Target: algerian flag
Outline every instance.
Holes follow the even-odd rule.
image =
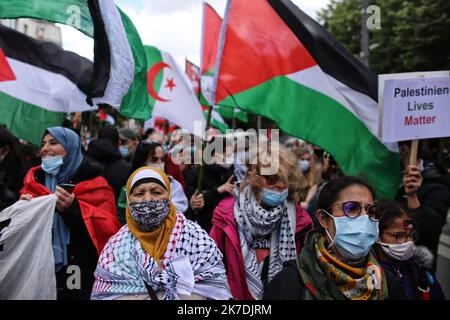
[[[215,67],[219,43],[220,29],[225,11],[226,1],[224,0],[205,0],[203,3],[203,12],[202,38],[201,81],[201,94],[200,99],[202,103],[210,105],[214,104],[214,94],[213,90],[214,86],[214,77]],[[217,115],[229,119],[235,118],[243,122],[248,123],[248,117],[246,112],[239,109],[215,105],[215,109]]]
[[[148,97],[146,93],[146,76],[147,68],[144,50],[141,40],[134,26],[128,17],[118,8],[114,4],[112,0],[9,0],[0,2],[0,18],[12,19],[24,17],[47,20],[47,21],[69,25],[89,36],[94,38],[94,72],[88,99],[97,105],[102,103],[111,105],[119,109],[120,113],[128,117],[145,120],[150,117],[151,111],[148,105]],[[46,110],[47,106],[38,105],[36,106]]]
[[[320,25],[287,0],[231,0],[224,16],[225,27],[221,38],[224,43],[219,54],[221,56],[215,100],[217,104],[232,107],[238,107],[250,112],[268,117],[277,123],[282,130],[291,135],[301,138],[319,146],[331,153],[337,161],[345,174],[365,176],[381,198],[391,198],[395,196],[400,180],[400,161],[396,146],[383,144],[377,136],[378,120],[377,89],[377,77],[348,51]]]
[[[39,145],[44,132],[48,127],[61,125],[67,112],[85,111],[96,109],[86,103],[86,98],[90,92],[94,66],[92,62],[74,53],[64,50],[55,44],[36,40],[21,33],[0,25],[0,122],[4,123],[14,134],[20,138]]]
[[[153,108],[153,112],[152,117],[162,117],[172,122],[193,134],[203,135],[205,128],[205,122],[201,106],[193,91],[189,80],[182,70],[174,60],[171,55],[156,48],[149,46],[145,46],[148,68],[148,93],[150,97],[150,103]],[[197,132],[193,129],[197,126]]]
[[[191,86],[196,96],[199,97],[200,95],[200,68],[191,62],[186,59],[186,74],[190,80]],[[223,133],[225,133],[227,129],[230,129],[220,114],[216,110],[216,108],[213,108],[211,116],[211,125],[218,129]],[[206,120],[208,116],[208,107],[202,104],[202,109]]]

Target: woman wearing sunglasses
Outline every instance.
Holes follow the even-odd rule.
[[[393,201],[382,201],[375,204],[377,212],[382,212],[379,223],[379,238],[374,248],[376,255],[386,274],[390,274],[396,281],[388,283],[390,292],[398,291],[400,297],[407,300],[443,300],[444,296],[441,287],[437,280],[430,271],[432,266],[433,255],[426,247],[414,245],[420,234],[415,230],[412,219],[408,211],[404,206]]]
[[[318,223],[317,230],[308,234],[305,245],[297,259],[287,263],[284,268],[269,284],[263,299],[346,300],[383,300],[388,298],[387,280],[383,271],[375,257],[370,250],[378,238],[378,223],[379,215],[374,205],[375,197],[373,189],[361,178],[345,176],[328,182],[321,191],[318,198],[316,213]]]
[[[212,221],[213,225],[210,234],[223,254],[230,288],[234,299],[261,300],[266,283],[274,277],[283,268],[283,263],[292,259],[298,254],[305,235],[312,225],[312,221],[306,212],[298,205],[298,197],[303,178],[300,172],[294,155],[280,146],[278,171],[273,175],[263,175],[264,171],[260,153],[257,164],[250,164],[244,180],[235,186],[233,195],[223,199],[215,209]]]

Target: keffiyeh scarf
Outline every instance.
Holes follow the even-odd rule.
[[[229,299],[231,296],[222,259],[222,254],[208,234],[192,221],[186,220],[182,213],[177,213],[177,219],[166,250],[160,265],[146,252],[142,248],[141,244],[130,231],[127,225],[123,226],[119,232],[111,238],[101,253],[95,273],[95,281],[92,293],[91,299],[100,299],[109,300],[128,295],[147,294],[147,290],[144,281],[164,300],[180,299],[184,295],[196,294],[210,299]]]
[[[262,273],[257,260],[255,249],[262,248],[270,249],[268,273],[267,281],[270,281],[282,268],[285,261],[295,259],[296,255],[295,236],[295,225],[296,209],[293,203],[286,201],[281,205],[268,210],[261,207],[255,198],[254,194],[250,186],[240,192],[236,187],[235,194],[234,216],[237,223],[248,288],[253,297],[258,300],[262,299],[263,290]]]

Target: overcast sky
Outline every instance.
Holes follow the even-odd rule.
[[[115,0],[116,4],[130,17],[137,29],[144,44],[155,46],[172,54],[181,67],[184,69],[184,62],[186,58],[199,66],[200,60],[201,30],[202,10],[202,0]],[[62,31],[63,45],[64,49],[73,51],[92,60],[93,54],[93,41],[76,30],[68,26],[60,25]],[[291,0],[301,9],[314,18],[316,18],[316,12],[321,9],[326,7],[330,0]]]

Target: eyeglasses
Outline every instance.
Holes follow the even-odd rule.
[[[360,215],[362,210],[362,206],[360,202],[356,201],[348,201],[340,203],[333,205],[336,206],[341,206],[343,212],[345,216],[352,219],[356,218]],[[372,204],[369,204],[365,206],[365,210],[370,220],[375,221],[379,221],[382,215],[376,207]]]
[[[386,232],[382,232],[382,234],[386,234],[394,238],[397,244],[398,243],[405,243],[408,239],[412,239],[415,243],[419,238],[419,232],[416,230],[410,230],[410,231],[390,232],[384,231]]]

